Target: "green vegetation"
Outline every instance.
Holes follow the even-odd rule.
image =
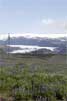
[[[49,65],[49,60],[53,58],[53,57],[57,59],[57,56],[55,55],[36,56],[22,55],[9,55],[9,56],[2,54],[5,56],[0,58],[1,61],[0,62],[2,62],[0,68],[0,97],[4,98],[5,100],[3,101],[67,101],[67,64],[64,62],[60,64],[60,62],[55,64],[56,63],[52,63],[52,60],[50,64]],[[58,55],[59,58],[62,57],[65,59],[66,57],[66,55]],[[0,57],[2,55],[1,53]]]
[[[67,76],[63,74],[49,73],[46,72],[41,70],[34,71],[32,72],[28,66],[24,66],[24,68],[19,68],[18,64],[17,66],[14,67],[16,68],[10,68],[4,67],[6,68],[0,68],[0,95],[7,99],[13,98],[12,99],[12,101],[40,101],[37,99],[41,99],[39,100],[42,101],[44,98],[44,101],[56,101],[60,100],[65,101],[65,100],[67,96]]]

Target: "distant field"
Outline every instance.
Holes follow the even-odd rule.
[[[8,55],[1,52],[0,55],[0,66],[5,67],[16,67],[14,66],[18,64],[22,66],[25,65],[26,65],[30,68],[33,68],[33,70],[37,68],[41,69],[42,71],[42,69],[47,71],[48,72],[55,72],[60,73],[58,72],[63,73],[67,73],[67,55],[59,55],[53,54],[39,55],[33,55],[25,54],[27,55],[23,54],[25,55],[17,54],[13,55],[9,54]]]

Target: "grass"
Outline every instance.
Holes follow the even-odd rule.
[[[67,89],[67,68],[66,59],[67,55],[59,55],[53,54],[43,55],[45,56],[41,55],[28,55],[30,54],[24,55],[19,54],[13,55],[9,55],[9,56],[6,54],[2,53],[2,55],[0,52],[0,96],[6,98],[4,99],[8,99],[11,98],[12,100],[10,101],[29,101],[33,101],[34,98],[36,98],[41,96],[43,99],[43,97],[46,98],[44,97],[51,99],[51,101],[57,101],[61,101],[62,97],[64,100],[62,101],[67,101],[65,100],[67,95],[67,93],[66,95]],[[39,91],[41,90],[42,88],[42,91],[45,89],[42,87],[46,87],[46,93]],[[61,97],[60,100],[58,100],[58,97]],[[15,95],[12,94],[15,92],[16,89],[16,91]],[[13,100],[13,97],[14,95],[15,100]],[[56,60],[61,59],[58,61]],[[34,92],[34,93],[31,92],[35,91]],[[33,98],[33,95],[35,97]],[[34,101],[37,101],[35,99]],[[58,95],[53,95],[56,94]],[[36,97],[35,96],[34,95],[36,95]],[[32,86],[33,85],[35,86]],[[41,89],[40,88],[41,86]],[[24,100],[21,100],[22,99]]]

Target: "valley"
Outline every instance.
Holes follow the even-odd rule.
[[[47,38],[49,39],[34,38],[36,39],[28,38],[29,39],[21,37],[21,40],[19,37],[15,38],[15,37],[10,39],[10,43],[8,39],[4,40],[0,40],[1,43],[0,48],[0,99],[6,101],[66,101],[67,99],[67,51],[66,42],[67,42],[65,38],[62,38],[62,40],[58,39],[53,39]]]

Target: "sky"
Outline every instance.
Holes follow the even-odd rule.
[[[0,0],[0,31],[1,35],[3,33],[26,33],[43,34],[66,34],[67,30],[67,0]]]

